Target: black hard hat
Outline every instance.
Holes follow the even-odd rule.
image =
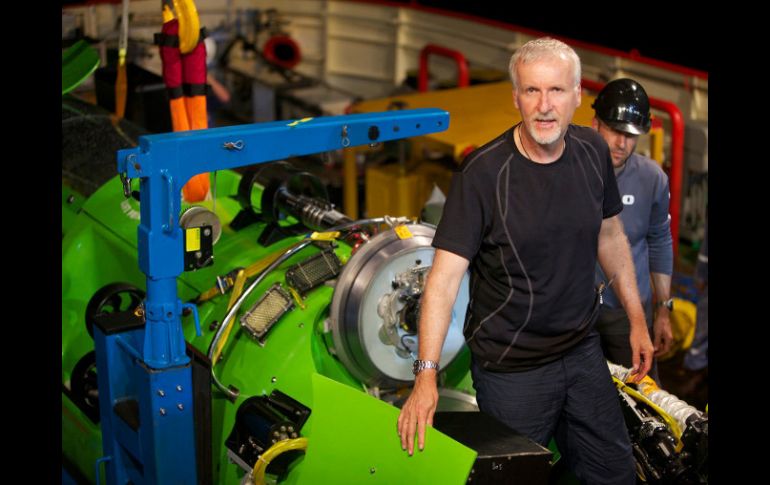
[[[637,135],[649,132],[651,123],[650,116],[650,105],[648,97],[642,86],[637,82],[631,79],[619,79],[608,82],[598,95],[592,106],[595,110],[596,117],[612,128],[619,131]]]

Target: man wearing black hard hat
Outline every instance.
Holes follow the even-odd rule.
[[[592,124],[609,146],[620,195],[624,206],[620,216],[631,247],[640,297],[644,305],[648,325],[657,357],[667,352],[672,342],[669,314],[672,308],[670,291],[673,257],[669,211],[669,185],[667,176],[655,161],[634,152],[639,136],[648,132],[651,124],[649,99],[643,87],[636,81],[629,79],[617,79],[607,84],[598,95],[593,105],[595,115]],[[612,362],[631,367],[631,349],[629,343],[630,324],[624,309],[611,287],[607,291],[596,325],[600,333],[605,356]],[[613,275],[605,275],[597,264],[596,274],[597,282],[609,282]],[[649,373],[653,379],[658,380],[656,365]]]

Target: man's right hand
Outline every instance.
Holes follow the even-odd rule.
[[[402,409],[398,419],[398,431],[401,441],[402,449],[408,451],[409,455],[413,455],[414,448],[415,426],[416,425],[418,437],[418,446],[421,452],[424,448],[426,425],[432,426],[434,414],[437,406],[438,398],[436,369],[425,369],[416,376],[414,388]]]

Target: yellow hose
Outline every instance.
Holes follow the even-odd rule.
[[[623,381],[613,376],[612,378],[617,388],[625,392],[635,399],[651,407],[665,421],[675,438],[677,443],[676,448],[677,452],[681,451],[683,444],[680,439],[682,432],[674,419],[660,407],[638,391],[628,386]]]
[[[266,469],[270,462],[282,453],[293,450],[306,450],[308,443],[307,438],[302,437],[292,439],[282,440],[276,443],[258,457],[252,472],[253,481],[255,485],[263,485],[265,482],[265,475]]]

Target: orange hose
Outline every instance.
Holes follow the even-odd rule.
[[[117,119],[121,119],[125,116],[125,111],[127,95],[127,78],[125,60],[118,66],[116,85],[115,86],[115,115]]]

